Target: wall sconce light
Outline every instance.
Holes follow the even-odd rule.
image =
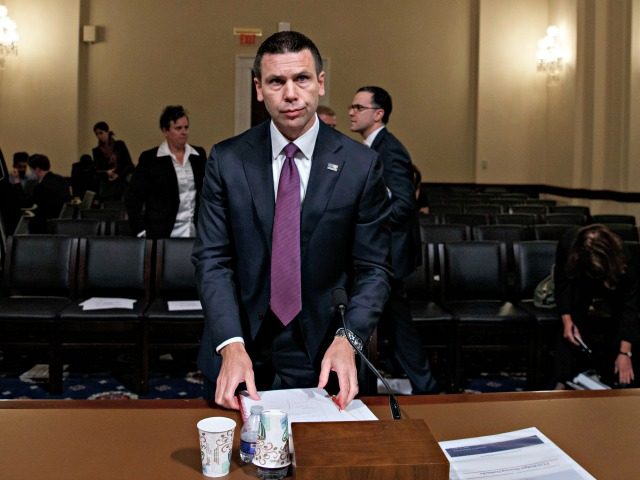
[[[8,15],[8,10],[5,5],[0,5],[0,67],[4,64],[4,58],[10,54],[17,54],[17,44],[19,37],[16,24]]]
[[[537,70],[543,72],[547,73],[549,80],[554,81],[558,80],[563,67],[563,59],[565,55],[564,48],[561,41],[560,34],[560,30],[556,25],[552,25],[547,28],[547,35],[538,41],[537,58]]]

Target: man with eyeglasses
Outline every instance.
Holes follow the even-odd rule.
[[[438,388],[432,376],[429,362],[421,343],[419,334],[413,325],[409,301],[404,286],[404,279],[413,272],[421,260],[418,216],[411,158],[405,147],[386,127],[392,110],[392,100],[388,92],[379,86],[365,86],[358,89],[349,108],[350,126],[351,131],[359,133],[363,138],[365,144],[377,152],[383,164],[383,176],[391,203],[391,211],[389,219],[392,234],[391,255],[393,274],[391,281],[391,293],[379,326],[379,336],[388,336],[393,356],[410,379],[413,394],[435,393]]]

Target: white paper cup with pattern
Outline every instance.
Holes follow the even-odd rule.
[[[291,462],[289,446],[289,438],[288,417],[287,413],[281,410],[271,409],[265,410],[261,413],[260,424],[257,440],[255,454],[252,461],[256,466],[271,469],[276,469],[287,467]]]
[[[210,477],[221,477],[229,474],[232,455],[232,450],[233,438],[236,425],[235,421],[229,418],[223,417],[209,417],[199,421],[197,425],[199,436],[199,441],[201,454],[202,470],[203,475]]]

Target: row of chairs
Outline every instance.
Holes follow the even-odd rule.
[[[131,230],[129,221],[120,217],[111,217],[108,212],[104,217],[97,215],[93,218],[84,217],[75,219],[61,218],[51,219],[47,220],[47,233],[55,235],[62,235],[80,237],[102,235],[131,236]],[[95,210],[95,212],[104,212],[104,210]]]
[[[470,225],[499,224],[522,224],[526,225],[547,224],[560,224],[583,225],[590,223],[621,224],[636,225],[635,216],[629,215],[606,214],[598,215],[586,215],[581,213],[561,212],[542,214],[526,212],[500,213],[491,213],[469,212],[465,213],[443,212],[435,213],[422,213],[419,221],[423,224],[459,223]]]
[[[485,355],[492,352],[519,354],[524,360],[528,390],[548,387],[544,372],[549,372],[550,352],[560,332],[560,322],[557,310],[536,307],[533,301],[534,291],[539,282],[549,274],[555,261],[557,242],[545,240],[516,241],[509,245],[504,242],[481,240],[426,243],[423,265],[406,280],[414,322],[421,333],[425,348],[431,353],[443,358],[447,370],[441,376],[445,389],[457,393],[463,386],[463,375],[473,364],[464,361],[471,355],[480,353]],[[631,252],[636,269],[640,250],[640,242],[624,242]],[[513,280],[509,281],[508,260],[510,256],[513,263]],[[593,315],[606,316],[604,312],[596,310]]]
[[[518,353],[526,359],[527,389],[539,388],[542,383],[542,364],[545,334],[551,324],[556,324],[559,319],[555,310],[542,310],[533,306],[533,292],[537,284],[549,273],[554,262],[557,241],[530,241],[514,242],[510,248],[501,241],[467,241],[454,241],[436,244],[430,243],[425,246],[425,260],[422,266],[407,279],[407,292],[410,298],[413,320],[429,353],[443,359],[446,372],[440,372],[444,390],[458,393],[463,387],[463,375],[469,365],[464,364],[465,354],[496,352],[505,353]],[[511,288],[507,280],[507,250],[511,250],[515,268],[515,282]]]
[[[171,300],[197,300],[194,270],[190,260],[193,238],[173,238],[154,241],[132,237],[115,237],[103,236],[80,238],[58,235],[26,235],[8,237],[2,297],[0,301],[0,349],[36,349],[46,352],[51,392],[62,392],[62,365],[67,350],[106,348],[131,350],[135,359],[135,389],[140,392],[148,391],[149,359],[151,353],[163,348],[180,349],[197,347],[202,333],[203,315],[201,310],[173,310],[168,306]],[[83,302],[92,297],[107,298],[127,298],[135,301],[133,308],[83,309]]]

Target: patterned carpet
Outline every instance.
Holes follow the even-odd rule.
[[[0,354],[0,399],[154,399],[202,398],[202,376],[192,362],[175,362],[168,356],[155,362],[149,380],[149,392],[143,395],[134,393],[130,387],[132,378],[130,364],[126,358],[102,359],[89,365],[77,360],[65,366],[63,393],[59,395],[50,394],[47,388],[47,378],[41,373],[46,371],[46,365],[34,363],[34,359],[26,357],[2,359]],[[36,375],[29,375],[30,371]]]
[[[149,392],[145,394],[136,394],[130,386],[132,382],[132,364],[125,356],[102,357],[87,364],[85,357],[72,358],[69,364],[65,366],[63,393],[59,395],[50,394],[47,388],[46,365],[38,364],[36,359],[26,356],[4,358],[0,351],[0,399],[169,399],[202,398],[202,375],[197,369],[194,361],[184,359],[176,361],[169,355],[162,356],[153,363],[149,383]],[[520,391],[525,389],[526,379],[523,374],[500,372],[495,373],[480,373],[466,380],[464,391],[472,393]],[[411,388],[407,379],[394,372],[388,380],[395,394],[410,394]],[[384,386],[379,382],[379,392],[385,392]]]

